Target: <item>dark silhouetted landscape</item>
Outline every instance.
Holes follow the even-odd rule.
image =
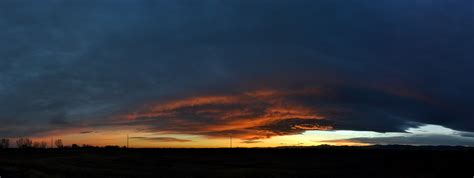
[[[466,147],[435,147],[391,146],[347,147],[319,146],[315,147],[245,148],[224,149],[222,148],[202,149],[131,149],[108,147],[110,148],[44,149],[10,149],[0,150],[0,174],[2,178],[15,177],[458,177],[457,175],[464,177],[473,177],[472,165],[474,165],[474,149]]]

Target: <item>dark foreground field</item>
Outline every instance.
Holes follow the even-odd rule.
[[[330,147],[296,148],[254,149],[106,149],[28,150],[11,149],[7,150],[0,150],[0,178],[17,177],[348,177],[474,177],[474,149],[459,147],[392,147]]]

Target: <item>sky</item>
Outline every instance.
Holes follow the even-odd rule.
[[[341,145],[404,144],[413,145],[455,145],[474,146],[474,81],[474,2],[470,0],[251,0],[232,1],[212,0],[103,0],[91,1],[69,0],[2,0],[0,7],[0,138],[28,137],[37,140],[62,139],[65,144],[125,145],[128,133],[132,147],[229,147],[231,138],[234,147],[307,146],[324,144]]]

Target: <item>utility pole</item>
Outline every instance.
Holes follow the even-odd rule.
[[[230,136],[230,148],[232,148],[232,136]]]
[[[53,137],[51,137],[51,142],[50,147],[52,150],[53,146]]]
[[[129,135],[127,133],[127,148],[129,148]]]

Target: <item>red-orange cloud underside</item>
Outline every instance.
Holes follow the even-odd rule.
[[[152,130],[166,132],[204,135],[214,137],[226,137],[230,135],[243,139],[256,139],[267,138],[277,135],[297,134],[307,130],[329,130],[333,128],[328,125],[321,125],[317,122],[325,119],[315,108],[307,106],[305,104],[288,98],[300,95],[319,95],[322,93],[317,89],[304,89],[306,90],[293,91],[262,90],[231,95],[207,96],[201,96],[188,98],[150,105],[140,111],[126,115],[125,117],[129,122],[150,123]]]

